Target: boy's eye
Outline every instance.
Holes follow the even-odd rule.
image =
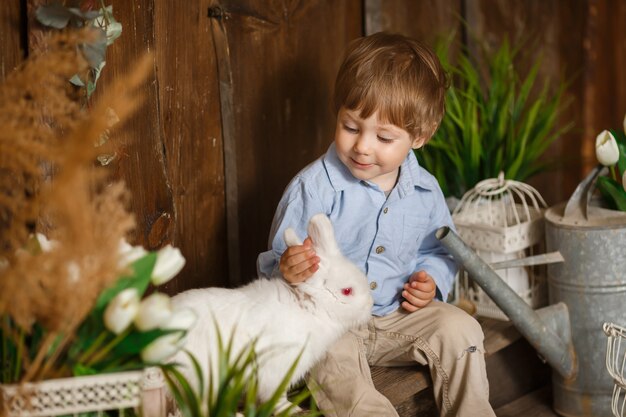
[[[344,129],[348,132],[353,134],[358,132],[358,129],[356,128],[351,127],[347,125],[344,125]]]
[[[378,136],[378,138],[381,142],[385,143],[389,143],[393,142],[393,139],[389,138],[381,137],[383,136]]]

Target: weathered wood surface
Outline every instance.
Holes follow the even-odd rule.
[[[551,385],[547,385],[495,410],[496,416],[499,417],[558,417],[558,414],[551,408],[552,398],[552,392]]]
[[[431,45],[441,39],[447,39],[453,35],[460,37],[463,32],[461,21],[459,17],[463,15],[463,0],[430,0],[424,1],[388,0],[365,0],[366,11],[365,15],[366,21],[366,33],[370,34],[380,31],[386,31],[394,33],[401,33]]]
[[[132,193],[132,211],[136,214],[137,227],[134,242],[142,244],[148,249],[153,250],[173,241],[176,223],[176,215],[174,208],[172,187],[167,176],[167,156],[163,125],[159,110],[159,82],[156,69],[148,76],[143,91],[145,102],[136,115],[127,122],[122,129],[118,129],[112,138],[120,147],[116,158],[111,164],[111,168],[115,170],[117,177],[125,181]],[[120,0],[111,2],[116,16],[123,26],[123,35],[107,49],[107,64],[98,83],[96,92],[105,90],[109,81],[121,76],[141,57],[148,51],[155,51],[155,27],[154,4],[150,2],[136,3]]]
[[[0,7],[0,81],[4,80],[7,74],[13,70],[24,58],[26,53],[26,46],[21,36],[25,29],[22,17],[22,6],[20,0],[5,0]]]
[[[224,141],[235,141],[236,153],[232,166],[236,167],[236,179],[226,171],[227,180],[236,181],[237,186],[236,207],[239,250],[240,281],[245,282],[256,276],[256,259],[259,252],[266,250],[270,225],[278,201],[289,180],[301,169],[324,152],[333,139],[334,125],[331,96],[335,76],[347,42],[361,35],[361,1],[328,2],[316,0],[294,1],[263,0],[231,1],[219,2],[231,57],[233,107],[231,115],[234,119],[232,137]]]
[[[545,385],[551,385],[551,368],[540,359],[535,349],[524,339],[520,339],[497,354],[488,356],[486,363],[488,377],[490,384],[490,391],[489,400],[493,408],[497,408]]]
[[[626,109],[626,45],[626,3],[619,0],[589,0],[584,7],[585,18],[583,46],[584,60],[581,69],[581,75],[583,87],[580,99],[583,104],[581,120],[581,133],[585,143],[581,150],[587,174],[596,163],[594,143],[596,135],[606,128],[622,130]]]
[[[188,262],[182,276],[173,282],[168,290],[173,293],[190,287],[223,286],[229,285],[228,274],[225,215],[226,217],[224,162],[220,103],[215,48],[208,11],[211,1],[207,0],[186,1],[183,8],[179,3],[168,1],[154,1],[155,66],[157,74],[159,129],[162,136],[166,182],[171,190],[174,214],[172,242],[180,247]]]

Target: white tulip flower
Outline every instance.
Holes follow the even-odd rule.
[[[119,293],[110,301],[105,310],[104,317],[104,324],[110,331],[116,334],[119,334],[126,330],[133,321],[139,309],[139,296],[137,290],[134,288],[128,288]]]
[[[133,246],[129,244],[123,237],[120,241],[118,248],[118,252],[120,256],[118,267],[123,268],[131,264],[137,260],[145,256],[148,252],[141,246]]]
[[[169,320],[165,324],[161,326],[164,329],[172,329],[183,330],[187,331],[196,323],[197,319],[197,315],[193,310],[186,308],[174,311]]]
[[[161,293],[154,293],[141,301],[138,312],[134,320],[135,326],[141,331],[148,331],[159,327],[168,322],[172,315],[172,307],[170,297]]]
[[[163,336],[157,339],[141,350],[140,355],[143,361],[147,363],[159,363],[168,359],[178,352],[184,344],[185,340],[180,333],[171,333]]]
[[[619,159],[619,149],[616,141],[613,135],[608,131],[604,130],[597,136],[596,141],[596,156],[599,162],[603,165],[608,167],[614,165]]]
[[[165,283],[172,279],[177,274],[181,271],[185,264],[185,259],[182,255],[179,249],[169,245],[167,245],[158,251],[156,263],[153,270],[151,278],[152,283],[157,286]]]

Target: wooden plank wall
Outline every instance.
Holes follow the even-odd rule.
[[[9,72],[23,60],[26,54],[26,46],[22,36],[25,31],[22,15],[22,10],[24,10],[19,1],[15,0],[11,0],[0,5],[0,80],[3,80]]]
[[[220,2],[224,15],[223,23],[231,53],[233,120],[232,138],[224,138],[235,143],[236,152],[230,166],[236,167],[235,179],[237,186],[235,202],[237,213],[237,226],[238,233],[233,238],[239,244],[239,259],[234,261],[239,266],[241,281],[248,281],[256,275],[256,255],[267,247],[268,234],[275,208],[288,181],[302,168],[324,152],[333,139],[334,119],[331,110],[331,90],[344,47],[349,40],[361,35],[361,3],[355,0],[334,2],[316,0],[288,1],[231,0]],[[227,180],[233,177],[232,172],[226,171]]]
[[[138,224],[135,240],[151,250],[170,243],[180,248],[187,260],[187,264],[180,277],[167,285],[167,292],[175,293],[187,288],[228,284],[224,215],[225,211],[222,138],[216,62],[206,14],[209,2],[200,0],[187,2],[185,8],[176,7],[174,3],[166,1],[151,1],[129,2],[125,0],[114,0],[106,4],[112,4],[115,16],[123,23],[123,35],[107,51],[107,65],[97,89],[105,89],[107,81],[122,73],[146,51],[154,52],[154,71],[147,80],[145,105],[116,138],[123,146],[118,159],[113,165],[119,177],[126,181],[133,195],[133,208]]]
[[[502,0],[351,0],[341,2],[317,0],[189,0],[182,6],[166,0],[107,0],[125,31],[107,52],[107,64],[97,90],[106,89],[107,83],[124,72],[147,49],[154,53],[154,70],[145,86],[146,104],[116,138],[122,148],[112,166],[116,176],[125,180],[133,194],[133,210],[139,223],[134,240],[153,250],[169,242],[181,248],[188,262],[182,274],[167,286],[168,292],[209,285],[235,285],[253,278],[257,253],[265,249],[272,216],[283,189],[296,172],[323,153],[331,141],[334,127],[331,100],[333,80],[347,42],[363,34],[381,30],[404,33],[432,44],[438,37],[455,32],[471,49],[482,43],[494,48],[505,35],[513,40],[536,35],[541,51],[532,50],[525,64],[543,55],[542,77],[575,76],[567,95],[574,101],[563,120],[574,120],[577,128],[554,144],[548,154],[563,161],[561,169],[532,179],[551,205],[566,199],[594,162],[594,137],[602,128],[620,128],[626,109],[626,33],[626,3],[620,0],[532,0],[521,2]],[[0,3],[0,80],[36,46],[38,29],[31,16],[36,5],[47,0],[7,0]],[[466,20],[468,30],[460,24],[459,16]]]

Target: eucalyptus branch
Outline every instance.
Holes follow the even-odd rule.
[[[99,0],[100,5],[102,12],[105,24],[105,31],[111,21],[111,17],[107,10],[107,8],[104,2],[104,0]]]

